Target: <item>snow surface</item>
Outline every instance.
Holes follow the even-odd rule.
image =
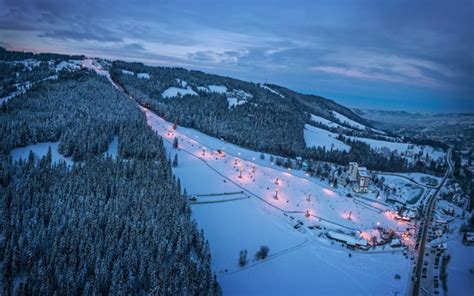
[[[261,87],[281,97],[281,98],[285,98],[282,94],[278,92],[263,84],[260,84]]]
[[[58,75],[54,75],[47,77],[34,82],[27,82],[20,84],[15,84],[16,88],[17,86],[17,91],[15,91],[4,97],[0,98],[0,105],[7,102],[11,99],[21,94],[26,93],[26,91],[30,89],[34,84],[48,80],[54,80],[58,79]]]
[[[304,136],[305,142],[307,147],[324,147],[328,150],[334,149],[339,150],[348,151],[352,148],[350,146],[336,139],[338,135],[334,133],[306,124],[305,125],[304,132]]]
[[[179,97],[187,95],[193,95],[197,96],[199,95],[188,86],[186,89],[184,88],[170,87],[163,92],[162,95],[163,98]]]
[[[215,92],[218,93],[223,94],[227,93],[227,87],[219,85],[209,85],[208,88],[211,92]]]
[[[184,88],[187,87],[187,82],[184,80],[182,80],[178,78],[174,79],[180,84],[182,84],[180,85]]]
[[[109,145],[107,150],[104,154],[106,155],[104,156],[109,156],[113,158],[117,158],[118,152],[118,136],[114,136],[114,137],[110,144]]]
[[[34,68],[40,65],[41,63],[42,62],[35,59],[25,59],[27,60],[15,61],[10,62],[6,62],[4,63],[17,64],[21,64],[27,69],[30,71]]]
[[[239,105],[245,104],[248,101],[242,100],[237,99],[239,98],[228,97],[227,99],[229,107],[230,110],[231,108],[236,106]]]
[[[386,134],[385,132],[375,129],[367,127],[367,126],[357,122],[335,111],[332,111],[332,114],[340,121],[356,129],[363,130],[369,129],[370,130],[373,132],[384,135]]]
[[[340,121],[343,123],[345,123],[352,127],[357,129],[364,130],[366,129],[366,126],[355,121],[350,119],[347,117],[335,111],[332,111],[333,115]]]
[[[447,242],[449,254],[452,255],[447,266],[448,282],[448,295],[474,295],[474,278],[473,273],[469,271],[474,267],[474,246],[466,246],[462,244],[460,236]]]
[[[228,108],[231,109],[237,105],[241,105],[246,103],[248,99],[253,97],[252,95],[242,90],[235,90],[229,91],[226,86],[220,85],[208,85],[207,87],[205,86],[198,86],[197,89],[201,91],[208,92],[213,92],[221,94],[227,95]]]
[[[43,142],[34,144],[24,147],[17,148],[13,149],[10,153],[13,161],[18,161],[20,158],[27,161],[30,151],[39,157],[47,156],[48,148],[51,147],[52,157],[52,162],[55,163],[62,161],[66,162],[67,165],[72,165],[73,163],[72,159],[68,157],[65,157],[58,152],[58,146],[59,142]]]
[[[147,73],[137,73],[137,77],[143,79],[149,79],[150,77],[151,76]]]
[[[118,90],[122,91],[122,88],[118,85],[111,79],[110,74],[107,70],[103,69],[102,65],[96,60],[91,58],[87,58],[81,61],[81,66],[88,69],[92,70],[98,74],[99,75],[105,76],[112,85]]]
[[[149,126],[163,138],[167,152],[173,156],[178,154],[179,164],[173,171],[189,194],[218,194],[211,197],[197,197],[197,203],[191,204],[193,216],[209,241],[212,255],[212,268],[216,273],[225,295],[307,295],[311,294],[364,295],[392,295],[396,292],[402,293],[406,290],[409,274],[410,262],[398,252],[391,249],[374,252],[350,251],[339,244],[329,241],[324,235],[329,230],[339,230],[352,235],[356,230],[373,231],[377,222],[385,227],[390,227],[396,231],[405,230],[407,223],[394,220],[387,207],[379,211],[344,196],[350,189],[333,189],[319,183],[318,179],[298,176],[297,172],[275,167],[269,163],[268,154],[264,160],[258,158],[260,153],[242,148],[208,136],[195,130],[178,126],[177,130],[172,129],[173,124],[165,121],[147,109],[140,108],[145,112]],[[269,258],[263,261],[255,261],[254,254],[262,244],[270,247]],[[237,265],[239,250],[247,249],[249,262],[245,269]],[[179,149],[172,149],[172,140],[178,137]],[[232,199],[232,195],[224,195],[225,192],[237,192],[238,199]],[[309,225],[319,225],[322,230],[309,230]],[[300,229],[295,229],[296,219],[304,223]],[[312,216],[307,219],[304,214],[308,210]],[[395,274],[401,275],[401,280],[395,280]],[[273,198],[278,187],[278,199]],[[347,218],[350,211],[353,219]],[[224,152],[219,154],[216,149],[220,149]],[[242,169],[242,178],[238,177]]]
[[[425,181],[429,181],[427,179],[429,178],[437,180],[437,182],[438,186],[441,182],[443,177],[439,177],[423,173],[413,172],[411,173],[398,173],[401,175],[406,176],[412,179],[421,184],[426,185],[430,185]]]
[[[329,127],[334,128],[340,128],[346,130],[347,130],[347,128],[339,124],[332,121],[326,119],[322,117],[311,114],[311,120],[322,124]]]
[[[392,152],[396,150],[399,153],[405,153],[410,149],[413,153],[417,153],[423,150],[423,154],[428,153],[432,159],[437,160],[445,157],[445,153],[432,147],[428,146],[423,146],[406,143],[395,142],[378,140],[359,137],[348,136],[349,139],[361,141],[367,143],[371,148],[375,150],[379,150],[385,147],[387,148]],[[408,147],[411,146],[412,148]]]
[[[134,72],[122,69],[123,70],[121,70],[123,74],[132,75],[132,76],[136,74]]]
[[[65,69],[70,70],[75,70],[80,69],[80,61],[74,60],[70,60],[68,61],[62,61],[56,65],[55,70],[58,72]]]
[[[379,178],[383,177],[385,179],[384,184],[392,188],[396,189],[396,192],[390,195],[390,198],[394,199],[395,198],[402,202],[409,201],[418,197],[417,203],[421,201],[421,197],[425,192],[424,188],[412,182],[408,179],[401,177],[393,175],[382,174],[378,174]]]

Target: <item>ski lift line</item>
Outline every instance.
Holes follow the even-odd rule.
[[[369,210],[373,211],[380,214],[381,213],[384,211],[371,205],[366,203],[366,202],[354,199],[354,202],[359,204],[359,205],[363,206]]]
[[[217,193],[199,194],[188,194],[192,196],[193,195],[197,197],[217,196],[233,195],[242,194],[245,192],[243,191],[237,191],[233,192],[229,192]]]
[[[197,202],[191,201],[190,204],[191,205],[207,204],[220,203],[235,201],[246,199],[248,199],[251,197],[249,196],[244,196],[246,197],[242,197],[227,199],[222,200],[204,201],[195,201]]]
[[[309,215],[313,217],[321,220],[335,225],[341,227],[351,230],[356,231],[360,230],[359,229],[350,227],[340,224],[336,222],[331,221],[316,215],[309,213]]]
[[[389,207],[390,205],[384,202],[377,200],[362,196],[358,194],[354,194],[355,197],[359,198],[364,199],[370,202],[374,202],[380,204],[384,206]]]

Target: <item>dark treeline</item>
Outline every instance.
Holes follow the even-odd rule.
[[[131,100],[111,86],[106,79],[86,71],[59,75],[58,81],[45,81],[23,95],[14,98],[4,105],[0,113],[0,193],[2,197],[0,209],[0,271],[2,278],[0,295],[95,295],[102,294],[119,295],[142,294],[165,295],[212,295],[220,293],[220,289],[211,271],[209,245],[191,218],[189,205],[181,194],[180,182],[172,176],[170,162],[166,157],[162,141],[146,125],[145,117]],[[12,163],[9,152],[12,148],[45,141],[60,141],[60,151],[74,159],[76,163],[69,167],[64,163],[52,163],[51,151],[40,160],[31,154],[27,160]],[[119,136],[118,158],[104,158],[103,153],[114,136]]]
[[[42,79],[56,75],[53,65],[47,62],[39,62],[33,66],[29,67],[22,63],[8,63],[0,60],[0,97],[4,97],[15,91],[21,90],[29,83],[38,81]]]
[[[51,53],[35,53],[23,51],[22,52],[18,51],[9,51],[2,47],[0,47],[0,61],[19,61],[29,59],[34,59],[39,61],[62,60],[76,59],[79,60],[83,58],[83,55],[70,55]]]

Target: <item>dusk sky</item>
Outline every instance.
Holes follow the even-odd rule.
[[[432,112],[474,112],[474,1],[231,1],[46,1],[0,0],[0,43],[8,49],[81,54],[117,59],[139,61],[153,65],[180,66],[252,81],[278,84],[301,92],[321,95],[351,107]]]

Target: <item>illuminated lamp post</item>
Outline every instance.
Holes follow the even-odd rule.
[[[243,168],[241,166],[240,171],[239,178],[243,178],[242,177]]]
[[[277,188],[276,190],[275,188],[275,192],[274,199],[278,200],[278,196],[279,188]]]
[[[278,185],[279,185],[279,178],[276,178],[275,184]]]
[[[309,210],[306,210],[305,217],[308,218],[310,217],[310,213]]]

